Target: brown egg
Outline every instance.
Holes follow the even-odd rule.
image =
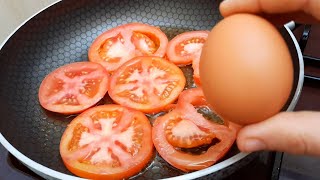
[[[200,76],[205,96],[214,109],[220,116],[236,123],[244,125],[258,122],[266,119],[278,113],[282,108],[286,102],[290,94],[293,83],[293,66],[291,56],[288,48],[284,40],[281,35],[275,27],[267,21],[259,16],[246,14],[238,14],[226,18],[219,22],[211,31],[203,48],[200,63]]]

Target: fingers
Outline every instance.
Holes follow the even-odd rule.
[[[320,112],[284,112],[286,113],[281,113],[265,121],[256,124],[245,126],[247,127],[242,128],[238,134],[237,143],[240,150],[244,152],[250,152],[262,150],[267,150],[280,151],[295,154],[316,155],[320,156]]]
[[[228,16],[233,14],[238,13],[271,14],[284,14],[282,13],[291,14],[291,13],[295,14],[297,13],[304,17],[308,17],[308,18],[312,16],[320,21],[320,1],[318,0],[261,0],[224,0],[220,5],[220,11],[223,16]]]

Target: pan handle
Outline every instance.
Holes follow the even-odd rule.
[[[293,31],[299,27],[304,25],[304,29],[302,33],[299,41],[299,45],[302,53],[303,53],[306,47],[308,40],[310,36],[311,29],[311,25],[307,24],[300,24],[293,22],[295,21],[291,21],[285,24],[285,26],[291,30],[292,31]],[[320,58],[310,56],[306,55],[303,55],[303,58],[305,66],[315,66],[319,67],[320,65]],[[312,80],[320,81],[320,77],[305,73],[304,77],[307,79]]]

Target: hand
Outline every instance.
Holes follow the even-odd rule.
[[[287,152],[293,154],[300,154],[320,156],[320,112],[305,112],[284,112],[262,122],[246,126],[239,131],[237,141],[239,149],[244,152],[249,152],[263,150],[270,150]],[[273,23],[278,25],[282,25],[291,20],[303,23],[318,23],[320,19],[320,0],[226,0],[221,3],[220,8],[221,13],[224,17],[239,13],[253,13],[265,17]]]
[[[275,24],[279,24],[283,25],[283,24],[292,20],[302,23],[314,23],[319,22],[320,18],[320,0],[224,0],[220,5],[220,10],[221,14],[225,17],[233,14],[240,13],[251,13],[258,14],[268,19]]]
[[[269,119],[255,124],[249,125],[241,129],[238,134],[237,143],[240,150],[244,152],[249,152],[261,150],[273,150],[285,152],[293,154],[320,155],[320,133],[319,129],[320,125],[320,112],[309,112],[306,111],[302,112],[284,112],[277,115]]]

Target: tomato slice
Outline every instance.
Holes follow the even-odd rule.
[[[208,37],[209,31],[189,31],[191,32],[186,32],[178,35],[175,37],[169,42],[166,54],[169,60],[177,65],[187,65],[192,63],[194,71],[194,78],[195,82],[199,87],[200,85],[199,70],[200,54],[201,56],[202,47]]]
[[[38,95],[41,106],[50,111],[67,114],[79,113],[92,106],[102,99],[107,92],[108,88],[108,84],[109,76],[106,70],[100,64],[89,62],[77,62],[75,63],[67,64],[53,71],[45,77],[40,86]]]
[[[209,120],[215,119],[213,120],[217,121],[221,120],[221,117],[217,115],[217,114],[213,109],[210,104],[206,101],[202,88],[192,88],[182,92],[179,96],[178,100],[178,104],[171,104],[171,105],[167,107],[167,109],[171,108],[171,110],[175,108],[184,104],[192,104],[197,110],[199,113],[199,108],[206,108],[206,109],[211,111],[210,115],[211,114],[215,114],[215,116],[214,117],[210,117],[206,116],[205,118]],[[235,130],[237,134],[239,131],[243,126],[230,121],[226,119],[223,119],[223,123],[224,125],[230,127],[228,128]],[[205,116],[204,113],[203,116]]]
[[[128,107],[139,110],[146,113],[152,113],[160,111],[169,104],[175,101],[186,84],[186,80],[183,73],[180,68],[160,57],[143,56],[137,57],[129,61],[119,68],[111,77],[109,94],[112,99],[119,104]]]
[[[176,36],[169,42],[166,54],[167,54],[168,59],[172,62],[178,65],[186,65],[191,64],[194,59],[200,56],[203,44],[204,44],[208,36],[209,31],[191,31],[189,32],[185,32]]]
[[[181,93],[179,96],[178,103],[182,105],[185,104],[191,104],[195,106],[209,106],[209,105],[206,100],[203,93],[202,88],[192,88],[187,90],[186,90],[182,92]]]
[[[153,146],[151,136],[151,124],[145,115],[141,112],[133,110],[117,105],[102,105],[90,109],[84,112],[77,117],[69,124],[62,137],[60,144],[60,152],[63,162],[70,171],[76,175],[84,178],[97,179],[120,179],[127,178],[140,172],[148,163],[152,157],[153,153]]]
[[[96,38],[93,43],[89,49],[88,55],[90,61],[95,62],[101,63],[107,70],[107,71],[112,73],[114,71],[127,61],[135,57],[140,56],[150,55],[164,57],[168,42],[167,37],[159,28],[145,24],[139,23],[130,23],[128,24],[119,26],[109,30],[105,32]]]
[[[202,114],[198,113],[194,106],[208,105],[203,100],[203,96],[197,96],[202,92],[201,89],[186,90],[179,98],[177,108],[167,114],[156,119],[152,131],[152,137],[154,145],[161,156],[164,159],[173,166],[185,172],[203,169],[212,165],[222,158],[226,154],[233,144],[236,138],[236,131],[226,126],[215,123],[204,118]],[[201,151],[196,154],[190,152],[190,148],[197,148]],[[207,150],[201,150],[201,146],[208,146]],[[219,142],[215,144],[212,142],[218,138]],[[193,94],[194,96],[190,99]]]

